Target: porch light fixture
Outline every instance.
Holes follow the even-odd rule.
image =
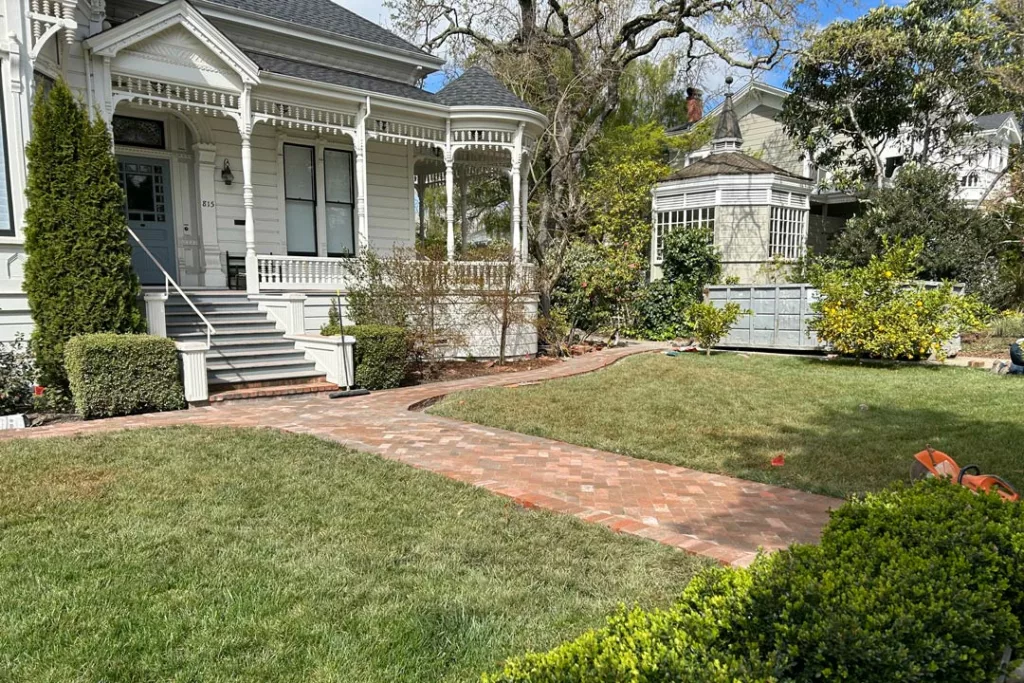
[[[230,168],[229,161],[225,158],[223,168],[221,174],[222,179],[225,185],[229,186],[233,184],[234,177],[233,173]]]

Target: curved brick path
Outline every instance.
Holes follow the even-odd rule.
[[[526,505],[561,512],[623,532],[648,538],[730,564],[745,565],[752,560],[758,547],[775,550],[794,542],[814,542],[838,499],[643,460],[410,411],[410,407],[439,396],[461,390],[563,377],[600,369],[628,355],[665,348],[655,344],[635,344],[628,347],[594,353],[540,369],[380,392],[366,397],[331,400],[323,394],[222,403],[192,410],[60,425],[0,434],[0,439],[75,435],[119,429],[187,424],[242,427],[261,426],[314,435],[488,489]]]

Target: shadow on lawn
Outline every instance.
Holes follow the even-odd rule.
[[[1003,419],[980,419],[949,410],[900,408],[889,406],[868,406],[849,409],[825,408],[804,417],[799,424],[783,423],[759,432],[725,430],[720,439],[729,455],[723,457],[723,468],[745,478],[836,496],[843,496],[881,489],[897,481],[909,482],[913,455],[929,445],[950,455],[961,465],[978,464],[984,472],[998,474],[1017,486],[1024,486],[1024,424],[1008,416]],[[771,467],[770,460],[780,454],[786,457],[782,467]]]

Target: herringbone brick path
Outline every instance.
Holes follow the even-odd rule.
[[[830,510],[842,501],[813,494],[643,460],[429,415],[409,408],[454,391],[565,377],[602,368],[627,355],[664,348],[654,344],[635,344],[628,347],[589,354],[537,370],[496,375],[381,392],[366,397],[332,400],[322,394],[223,403],[185,411],[59,425],[2,434],[1,439],[76,435],[120,429],[187,424],[238,427],[264,426],[290,432],[311,434],[493,491],[526,505],[561,512],[626,533],[648,538],[729,564],[748,565],[760,546],[771,551],[796,542],[815,542]]]

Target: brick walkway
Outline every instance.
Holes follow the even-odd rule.
[[[730,564],[747,565],[759,547],[776,550],[794,542],[815,542],[830,510],[842,501],[821,496],[643,460],[429,415],[409,408],[439,396],[461,390],[564,377],[602,368],[627,355],[664,348],[654,344],[638,344],[625,348],[594,353],[540,369],[381,392],[366,397],[332,400],[324,394],[223,403],[193,410],[51,426],[0,435],[0,439],[75,435],[119,429],[185,424],[247,427],[261,426],[314,435],[471,484],[512,498],[524,505],[557,511],[619,531],[651,539]]]

